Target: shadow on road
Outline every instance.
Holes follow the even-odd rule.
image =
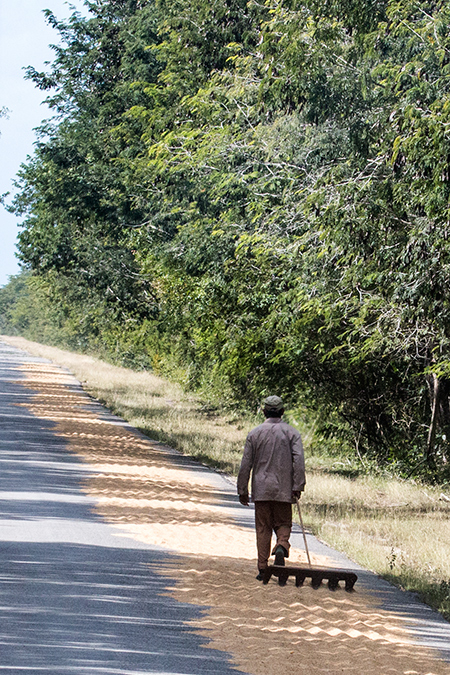
[[[167,561],[167,557],[155,551],[122,549],[70,544],[11,542],[4,546],[0,557],[1,575],[0,639],[1,645],[1,670],[28,672],[41,671],[55,673],[142,673],[231,673],[225,654],[201,647],[205,640],[186,628],[184,624],[201,614],[194,606],[181,603],[168,596],[167,581],[149,569],[149,560],[153,565]]]

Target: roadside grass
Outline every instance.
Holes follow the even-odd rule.
[[[422,485],[414,482],[375,476],[362,476],[351,479],[314,470],[309,472],[308,488],[301,500],[307,523],[318,536],[332,546],[346,553],[350,558],[400,587],[417,593],[421,599],[442,613],[444,617],[450,620],[450,498],[440,489]]]
[[[450,495],[437,488],[379,475],[363,475],[356,466],[335,457],[311,455],[307,449],[307,489],[301,499],[306,525],[324,541],[347,554],[350,558],[402,588],[416,592],[421,599],[439,611],[450,621]],[[4,341],[37,356],[48,359],[72,372],[87,392],[151,438],[160,441],[196,458],[200,461],[232,475],[237,473],[247,431],[260,420],[220,414],[196,396],[184,392],[181,386],[147,372],[138,372],[112,365],[91,356],[77,354],[31,342],[22,338],[5,336]],[[302,434],[308,447],[308,432]]]

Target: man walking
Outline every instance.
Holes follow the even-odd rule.
[[[276,543],[272,552],[275,556],[275,565],[285,565],[285,557],[289,556],[289,541],[292,525],[292,505],[299,497],[305,486],[305,469],[303,448],[300,433],[281,419],[284,412],[283,400],[277,396],[270,396],[263,401],[263,412],[265,416],[265,422],[252,430],[247,437],[237,482],[237,487],[240,503],[249,506],[248,482],[252,471],[251,491],[252,499],[255,505],[255,522],[258,558],[258,580],[263,580],[263,571],[267,568],[273,530],[276,536]]]

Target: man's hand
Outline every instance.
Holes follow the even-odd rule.
[[[301,495],[301,491],[293,491],[292,494],[293,498],[297,500],[299,500]]]
[[[246,494],[239,495],[239,500],[241,504],[245,506],[249,506],[249,497],[248,493],[244,493]]]

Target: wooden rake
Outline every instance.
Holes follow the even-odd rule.
[[[311,578],[311,584],[314,589],[318,589],[321,585],[323,580],[328,580],[328,588],[333,591],[339,588],[339,581],[345,581],[345,591],[351,592],[357,579],[357,575],[353,572],[343,569],[312,566],[303,520],[300,508],[299,500],[296,498],[297,509],[301,526],[308,565],[290,566],[271,565],[265,569],[263,579],[263,584],[267,584],[272,576],[278,577],[278,585],[285,586],[289,576],[294,576],[296,588],[302,586],[306,578]]]

